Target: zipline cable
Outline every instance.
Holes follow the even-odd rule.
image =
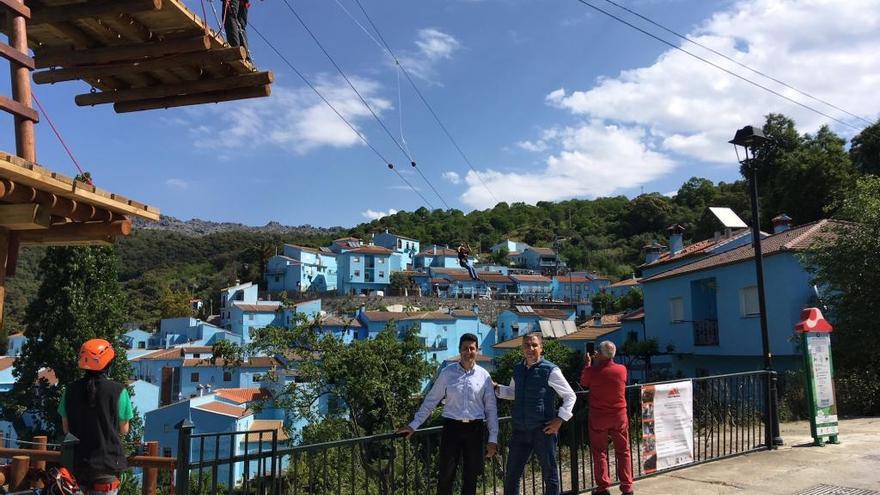
[[[326,97],[312,84],[310,80],[289,61],[253,24],[249,22],[249,28],[253,30],[276,54],[329,108],[371,149],[376,156],[386,164],[388,168],[397,174],[410,189],[418,195],[431,210],[434,209],[433,205],[426,199],[424,195],[407,180],[382,153],[371,144],[367,139],[348,119],[344,117]]]
[[[395,137],[359,91],[339,65],[326,49],[288,0],[282,0],[288,9],[306,31],[315,43],[351,88],[371,114],[376,121],[398,148],[407,158],[411,164],[443,203],[447,209],[452,209],[440,193],[421,171],[417,166],[415,159],[409,152]]]
[[[576,0],[579,2],[617,21],[654,39],[672,48],[739,79],[785,100],[840,124],[858,131],[859,128],[849,123],[832,116],[806,104],[798,101],[781,93],[730,70],[694,53],[674,44],[623,19],[601,8],[594,5],[586,0]]]
[[[380,31],[359,0],[354,0],[381,41],[380,48],[384,49],[403,73],[411,86],[419,98],[429,111],[435,121],[469,167],[495,202],[498,203],[498,199],[488,186],[446,126],[444,124],[437,113],[418,87],[406,68],[395,55],[382,35]],[[362,25],[336,0],[336,2],[364,31],[369,33],[363,25]],[[376,39],[370,36],[374,41]]]
[[[746,65],[727,55],[689,37],[673,30],[655,21],[650,18],[612,0],[604,0],[607,2],[641,19],[690,43],[700,47],[737,65],[765,78],[777,83],[802,95],[864,122],[870,125],[874,123],[858,115],[844,109],[823,99],[819,98],[797,88],[779,79]]]

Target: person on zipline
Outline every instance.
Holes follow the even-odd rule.
[[[247,26],[248,12],[250,6],[250,2],[246,0],[224,0],[224,27],[228,44],[232,47],[243,46],[248,50],[248,57],[250,57],[246,30]]]
[[[472,264],[469,260],[469,256],[471,251],[470,247],[466,241],[463,244],[459,246],[457,250],[458,256],[458,260],[461,267],[465,268],[468,272],[472,280],[480,280],[478,275],[475,269]]]
[[[116,354],[109,342],[103,339],[92,339],[82,345],[79,355],[79,368],[85,371],[83,378],[71,383],[63,393],[58,409],[64,433],[71,433],[79,439],[74,449],[73,474],[86,495],[116,495],[120,484],[119,475],[128,468],[121,438],[128,433],[130,421],[133,417],[133,408],[127,388],[118,382],[109,379],[108,374]]]

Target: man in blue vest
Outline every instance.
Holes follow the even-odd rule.
[[[520,491],[520,481],[530,457],[534,453],[542,467],[545,495],[559,495],[560,487],[557,460],[557,434],[563,422],[572,418],[576,395],[558,366],[542,358],[543,352],[543,342],[541,333],[532,333],[523,336],[521,347],[525,358],[523,362],[515,366],[509,386],[496,385],[496,395],[503,399],[514,400],[512,410],[513,430],[509,443],[509,450],[504,482],[504,495],[518,495]],[[555,406],[557,394],[563,402],[558,411]]]

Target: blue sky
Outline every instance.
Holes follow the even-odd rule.
[[[368,27],[354,0],[290,0],[293,5],[399,140],[401,130],[420,168],[451,206],[466,211],[491,207],[495,200],[535,202],[656,191],[668,194],[693,175],[728,181],[737,179],[738,166],[727,141],[739,126],[759,122],[768,111],[790,114],[804,132],[826,123],[848,137],[853,130],[741,82],[589,9],[575,0],[360,0],[478,172],[471,171],[408,85],[398,74],[388,56],[347,16],[341,5]],[[109,106],[77,108],[72,97],[88,88],[78,81],[34,88],[79,160],[102,187],[157,206],[167,215],[260,225],[273,220],[287,224],[352,225],[394,210],[414,210],[425,203],[382,163],[253,32],[250,36],[253,56],[260,68],[275,71],[273,96],[259,100],[119,115]],[[807,92],[874,120],[880,103],[880,1],[762,0],[724,1],[620,0],[626,6]],[[280,0],[252,1],[251,22],[337,106],[434,206],[443,205],[367,111]],[[38,125],[38,162],[70,176],[76,171],[45,122]],[[687,48],[859,127],[859,122],[695,48]],[[14,150],[10,132],[3,135],[2,149]],[[603,0],[589,0],[599,6],[626,15]]]

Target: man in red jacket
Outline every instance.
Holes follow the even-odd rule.
[[[597,352],[592,356],[587,354],[580,381],[581,385],[590,390],[588,426],[593,463],[593,469],[597,487],[593,495],[610,495],[608,489],[611,485],[608,471],[607,450],[609,435],[614,445],[617,470],[621,492],[625,495],[633,494],[633,483],[631,459],[628,435],[627,407],[625,393],[627,378],[627,368],[612,361],[616,352],[615,343],[608,341],[604,341],[599,344]]]

